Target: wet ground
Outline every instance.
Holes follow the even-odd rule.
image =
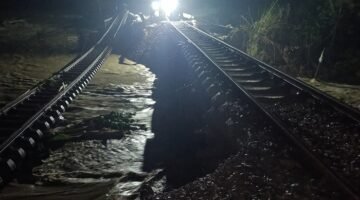
[[[1,107],[35,85],[39,82],[51,76],[52,73],[56,72],[76,56],[77,52],[79,37],[78,33],[80,29],[75,26],[76,20],[76,16],[65,16],[42,13],[22,13],[20,14],[9,11],[0,14],[0,107]]]
[[[146,67],[127,60],[123,65],[118,64],[118,56],[112,54],[89,85],[70,107],[64,116],[66,120],[57,128],[53,132],[60,134],[64,132],[73,136],[85,134],[87,124],[83,122],[95,117],[113,112],[134,113],[133,119],[143,128],[124,133],[118,132],[123,137],[119,140],[97,141],[93,140],[67,143],[62,147],[51,152],[50,156],[44,163],[33,170],[35,177],[38,181],[33,185],[20,185],[14,183],[4,189],[0,195],[1,199],[18,199],[22,198],[31,199],[117,199],[136,195],[143,182],[153,176],[157,171],[146,173],[142,171],[143,156],[146,140],[153,137],[151,130],[151,123],[154,101],[151,97],[155,75]],[[83,130],[78,129],[74,133],[72,127],[82,123]],[[109,130],[98,130],[105,132]]]
[[[56,72],[72,59],[74,58],[75,54],[62,54],[45,56],[35,55],[20,55],[1,54],[0,59],[0,107],[2,107],[7,103],[15,99],[15,98],[34,86],[39,82],[51,76],[51,74]]]
[[[152,53],[147,56],[152,71],[147,67],[126,59],[124,64],[119,64],[119,55],[111,55],[83,93],[72,103],[65,115],[65,120],[53,131],[57,136],[52,139],[53,144],[66,140],[64,145],[53,150],[47,159],[33,170],[36,184],[20,184],[13,182],[0,192],[0,199],[134,199],[140,196],[144,199],[229,199],[306,199],[330,199],[334,196],[327,188],[323,189],[324,180],[319,181],[316,176],[311,175],[295,160],[288,155],[288,149],[283,147],[282,143],[272,139],[272,134],[262,130],[261,126],[240,119],[233,124],[244,121],[236,129],[229,125],[227,118],[221,119],[222,115],[216,112],[205,112],[209,103],[205,92],[196,86],[193,73],[187,70],[185,59],[180,55],[177,41],[170,42],[169,34],[162,32],[154,43]],[[126,130],[98,127],[95,119],[113,112],[118,113],[133,113],[133,128]],[[229,154],[230,144],[235,143],[239,146],[236,154],[217,167]],[[94,140],[86,138],[77,138],[94,133],[110,137],[106,139]],[[253,122],[260,119],[253,113],[254,117],[248,119]],[[229,105],[237,112],[244,109]],[[168,192],[161,194],[156,194],[164,190]],[[224,138],[232,140],[229,144]],[[9,87],[18,88],[10,83]],[[245,108],[244,115],[248,115]]]

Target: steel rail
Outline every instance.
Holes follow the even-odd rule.
[[[285,137],[299,149],[301,154],[308,160],[312,161],[313,166],[317,168],[321,172],[340,188],[343,192],[353,199],[360,199],[359,195],[356,191],[347,180],[344,179],[326,165],[325,166],[324,162],[311,152],[305,144],[301,141],[289,130],[287,125],[282,122],[278,117],[273,115],[266,109],[250,94],[240,85],[226,72],[218,65],[214,59],[207,55],[205,51],[196,44],[196,41],[191,40],[188,36],[179,29],[174,23],[170,23],[173,29],[189,43],[218,70],[229,80],[231,84],[237,88],[249,99],[251,103],[268,117],[279,129]],[[218,42],[234,50],[238,51],[249,59],[253,60],[260,64],[272,69],[272,67],[262,62],[257,60],[235,48],[190,25],[187,23],[188,28],[191,28],[206,36],[214,39]],[[291,82],[292,78],[287,75],[283,75],[287,80],[287,82]],[[271,70],[268,71],[273,71],[279,74],[280,77],[284,74],[275,69]],[[294,84],[297,88],[301,89],[303,84]],[[314,93],[318,91],[310,88],[309,90]]]
[[[9,116],[11,120],[15,120],[19,114],[18,107],[29,105],[33,111],[28,112],[31,114],[23,114],[24,119],[18,127],[13,127],[8,131],[10,134],[0,141],[0,185],[12,178],[8,173],[14,173],[21,163],[18,158],[23,159],[26,157],[25,147],[29,145],[34,145],[34,138],[41,138],[44,131],[54,125],[57,119],[62,118],[61,113],[65,112],[65,108],[80,92],[88,84],[91,79],[100,68],[106,58],[111,52],[111,42],[118,37],[119,30],[123,27],[127,19],[128,11],[121,16],[116,16],[109,27],[98,41],[82,55],[73,60],[61,70],[48,79],[55,81],[53,86],[46,81],[41,82],[34,87],[23,94],[0,110],[0,122],[6,121]],[[54,90],[61,83],[63,88],[55,93]],[[27,145],[24,144],[24,135],[29,138],[26,143]],[[39,105],[34,107],[39,99]],[[63,80],[68,84],[65,87]],[[0,137],[5,135],[2,131]],[[32,137],[29,133],[35,133]],[[5,127],[0,127],[3,130],[7,128]],[[46,96],[45,100],[41,99]],[[3,126],[7,124],[2,123]],[[10,132],[14,129],[16,131]]]
[[[223,45],[242,55],[248,59],[257,63],[259,67],[263,68],[263,69],[268,71],[286,81],[290,84],[299,89],[310,93],[316,97],[321,99],[332,105],[334,107],[340,112],[350,117],[360,123],[360,111],[342,102],[327,94],[323,92],[318,89],[311,86],[298,79],[294,78],[287,74],[253,57],[241,50],[211,35],[200,29],[193,26],[188,23],[186,23],[189,27],[193,29]]]
[[[77,84],[78,84],[83,77],[89,72],[94,69],[101,60],[99,59],[104,59],[109,52],[110,52],[109,48],[105,48],[101,53],[92,63],[88,68],[84,70],[84,72],[80,74],[78,78],[77,78],[64,90],[63,90],[59,93],[48,103],[43,107],[39,109],[37,113],[29,118],[24,124],[5,141],[0,145],[0,156],[6,148],[10,146],[12,142],[20,136],[24,131],[25,130],[29,129],[35,121],[39,120],[40,117],[48,111],[62,98]]]
[[[63,68],[59,71],[54,73],[49,79],[54,78],[56,78],[66,72],[67,72],[76,66],[82,61],[88,57],[96,48],[98,48],[101,43],[103,43],[104,39],[109,33],[112,28],[116,22],[120,18],[116,17],[112,22],[108,29],[106,31],[102,36],[96,43],[96,44],[90,47],[86,52],[81,55],[80,55],[75,58]],[[0,115],[4,115],[8,111],[19,103],[23,101],[30,96],[35,94],[39,89],[39,86],[45,82],[40,82],[31,89],[27,91],[14,100],[10,102],[0,109]],[[120,25],[117,29],[115,34],[114,39],[117,35],[121,26],[126,22],[128,13],[127,11],[124,16],[121,20]]]

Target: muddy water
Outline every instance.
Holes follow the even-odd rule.
[[[51,74],[56,72],[59,70],[75,56],[71,54],[56,55],[50,56],[26,55],[10,55],[2,54],[0,57],[0,107],[2,107],[7,103],[14,99],[18,96],[34,86],[39,82],[51,76]]]
[[[143,156],[146,140],[154,136],[150,129],[154,102],[151,97],[155,76],[147,67],[128,61],[123,65],[118,65],[118,56],[112,54],[88,87],[75,101],[64,116],[66,120],[52,132],[62,133],[79,123],[83,122],[90,118],[105,114],[113,111],[134,113],[134,119],[140,124],[146,127],[146,130],[136,130],[124,135],[120,140],[68,142],[62,147],[52,152],[49,158],[45,160],[43,164],[34,169],[33,173],[38,180],[35,185],[12,184],[1,192],[0,199],[126,199],[132,199],[137,196],[139,190],[143,183],[152,178],[158,171],[147,173],[142,171]],[[84,134],[81,130],[79,132],[71,134]]]

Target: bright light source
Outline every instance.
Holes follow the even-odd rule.
[[[176,0],[161,0],[161,9],[165,12],[166,16],[168,16],[173,12],[175,11],[178,5],[178,1]]]
[[[154,11],[159,11],[160,9],[160,2],[156,1],[152,2],[151,6]]]
[[[162,0],[159,2],[160,1],[156,1],[152,2],[151,6],[153,10],[157,13],[161,10],[166,16],[170,16],[171,13],[175,11],[178,5],[178,0]]]

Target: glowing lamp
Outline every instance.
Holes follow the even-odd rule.
[[[156,1],[152,2],[151,6],[154,11],[159,11],[160,9],[160,2]]]
[[[155,12],[159,12],[160,10],[165,13],[166,16],[170,16],[171,13],[175,11],[178,6],[178,0],[162,0],[159,2],[160,1],[156,1],[152,2],[151,6],[152,8]]]

